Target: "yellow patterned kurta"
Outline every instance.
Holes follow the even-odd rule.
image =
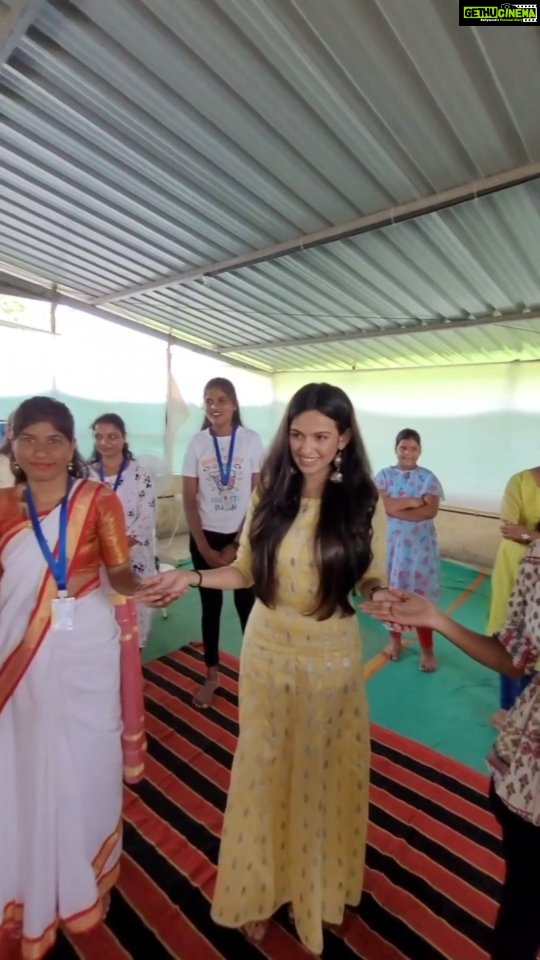
[[[516,542],[502,538],[499,545],[491,578],[491,601],[487,632],[492,634],[502,629],[507,617],[509,600],[515,585],[520,564],[527,552],[529,545]],[[532,531],[540,518],[540,487],[536,482],[531,470],[527,469],[512,476],[507,485],[501,507],[501,518],[503,522],[522,524]]]
[[[362,892],[367,822],[370,751],[367,708],[361,664],[361,641],[357,617],[335,617],[319,622],[304,613],[311,608],[319,584],[312,545],[321,501],[303,499],[299,514],[283,541],[277,559],[279,589],[276,609],[270,610],[257,600],[246,629],[240,672],[240,732],[225,817],[212,915],[217,923],[231,927],[269,918],[283,903],[292,903],[298,932],[306,948],[318,954],[322,949],[322,923],[341,924],[346,904],[357,905]],[[236,565],[251,580],[248,515]],[[379,576],[385,557],[365,577]]]

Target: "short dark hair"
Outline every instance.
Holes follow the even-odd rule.
[[[397,448],[402,441],[409,440],[414,440],[421,448],[421,437],[418,431],[414,429],[410,428],[403,428],[397,435],[395,441],[395,448]]]

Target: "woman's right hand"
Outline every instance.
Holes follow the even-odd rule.
[[[425,598],[409,592],[395,589],[391,591],[400,598],[396,599],[364,602],[361,607],[362,611],[381,621],[394,623],[406,627],[420,627],[435,628],[439,614],[437,607]]]
[[[197,574],[193,571],[179,569],[150,577],[141,583],[135,595],[136,600],[149,606],[166,606],[187,593],[190,587],[196,585],[192,582],[197,579]]]

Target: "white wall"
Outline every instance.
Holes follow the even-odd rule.
[[[301,385],[314,380],[331,382],[343,388],[353,400],[374,471],[394,461],[393,444],[396,433],[403,427],[413,427],[421,433],[423,441],[423,463],[438,474],[444,486],[447,503],[497,512],[506,480],[517,470],[540,463],[540,362],[490,365],[462,366],[332,374],[279,374],[274,380],[276,415],[280,414],[288,400]]]

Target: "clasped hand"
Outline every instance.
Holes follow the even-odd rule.
[[[524,540],[528,535],[529,532],[525,526],[521,524],[507,522],[502,524],[501,528],[500,528],[503,538],[517,542],[524,542]]]
[[[179,569],[158,574],[145,580],[139,587],[135,596],[136,600],[150,607],[162,607],[167,606],[185,594],[193,584],[194,572]]]
[[[405,590],[392,589],[387,591],[380,591],[375,594],[373,599],[361,605],[361,610],[376,619],[384,622],[398,625],[407,630],[413,627],[433,627],[437,616],[437,608],[427,599]],[[384,594],[383,598],[379,594]]]

